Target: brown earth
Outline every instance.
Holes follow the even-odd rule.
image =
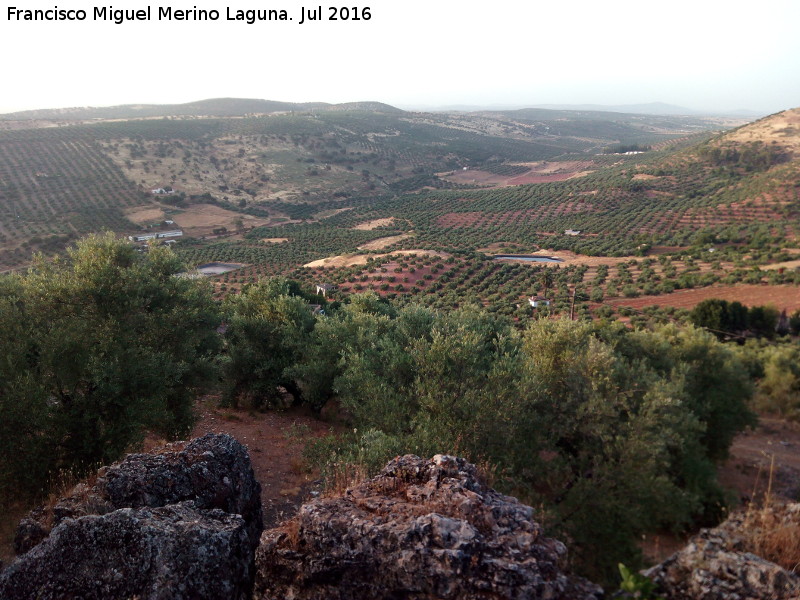
[[[191,437],[198,437],[210,432],[229,433],[247,447],[256,476],[262,487],[261,495],[265,518],[265,527],[272,527],[292,515],[311,489],[315,474],[306,469],[302,456],[302,450],[308,441],[322,436],[330,431],[331,424],[314,417],[306,410],[273,411],[262,413],[253,411],[217,408],[214,399],[209,398],[199,404],[200,420],[191,433]]]
[[[564,181],[571,178],[583,176],[591,172],[589,168],[593,166],[592,161],[565,161],[557,162],[512,163],[514,164],[529,167],[528,172],[515,175],[502,175],[476,169],[462,170],[437,174],[440,178],[454,183],[472,185],[479,185],[483,187],[496,188],[518,185]]]
[[[402,235],[390,236],[376,239],[358,246],[358,250],[376,250],[383,249],[405,239],[413,237],[411,234],[400,234]]]
[[[395,221],[395,217],[389,217],[385,218],[381,218],[361,223],[352,228],[358,230],[373,230],[379,227],[391,225]]]
[[[138,225],[150,224],[162,221],[165,219],[165,214],[164,210],[158,207],[149,207],[145,208],[137,207],[125,215],[128,220]]]
[[[720,482],[726,487],[736,492],[739,501],[748,502],[752,500],[759,502],[764,501],[764,494],[768,491],[794,501],[798,499],[800,492],[800,424],[769,416],[761,415],[759,424],[755,429],[741,433],[735,439],[728,459],[719,469]]]
[[[611,300],[608,303],[620,306],[626,306],[637,309],[655,305],[690,309],[702,301],[711,298],[740,302],[746,306],[765,305],[773,305],[780,310],[785,309],[790,312],[800,309],[800,287],[784,285],[769,286],[765,285],[742,284],[733,286],[720,286],[683,290],[679,290],[670,294],[651,296],[644,296],[637,298],[623,298]]]
[[[195,236],[210,235],[215,228],[224,227],[230,230],[236,229],[234,222],[238,219],[242,220],[244,227],[249,228],[267,224],[272,220],[235,212],[210,204],[195,204],[172,217],[175,222],[186,234]]]
[[[322,267],[345,267],[365,264],[369,258],[381,258],[390,254],[365,255],[355,254],[349,255],[340,255],[316,260],[302,266],[311,268]],[[436,256],[446,258],[450,256],[447,252],[418,249],[410,250],[397,250],[391,254],[403,254],[408,255],[412,254]]]
[[[482,227],[512,224],[523,222],[531,223],[543,218],[581,213],[590,213],[598,210],[594,204],[579,200],[573,200],[538,208],[513,211],[493,212],[472,211],[462,212],[451,212],[440,215],[435,223],[442,227]]]

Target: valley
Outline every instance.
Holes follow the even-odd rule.
[[[220,296],[269,275],[284,274],[312,286],[324,282],[337,286],[339,295],[368,290],[402,301],[416,300],[439,308],[473,301],[523,319],[526,297],[544,290],[543,279],[552,279],[558,293],[553,312],[561,314],[574,294],[580,315],[593,314],[601,297],[608,307],[670,304],[672,291],[719,285],[794,285],[798,279],[792,261],[798,238],[797,109],[722,133],[731,119],[536,109],[466,113],[412,113],[378,103],[306,104],[224,99],[171,106],[142,106],[40,111],[0,116],[0,271],[26,269],[36,252],[53,255],[85,233],[110,230],[125,236],[174,226],[183,232],[175,248],[189,265],[213,261],[241,262],[247,267],[214,278]],[[567,259],[557,267],[497,263],[491,256],[502,253],[561,252]],[[453,269],[430,268],[434,256],[451,257]]]

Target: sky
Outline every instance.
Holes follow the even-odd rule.
[[[369,20],[330,20],[331,8],[344,4],[315,4],[293,0],[222,0],[177,4],[156,0],[105,4],[82,0],[3,0],[0,27],[3,85],[0,94],[0,113],[26,109],[147,103],[179,103],[218,97],[262,98],[271,100],[340,102],[374,100],[406,108],[458,105],[629,104],[659,101],[713,113],[744,108],[765,114],[800,106],[800,1],[682,0],[532,0],[367,0],[361,4],[351,0],[349,16],[368,8]],[[9,9],[55,9],[87,11],[85,21],[26,21],[9,14]],[[151,20],[116,23],[92,19],[95,6],[129,10],[150,8]],[[158,21],[159,8],[218,10],[219,20]],[[264,9],[284,10],[293,21],[227,21],[228,11]],[[321,8],[322,20],[307,19]]]

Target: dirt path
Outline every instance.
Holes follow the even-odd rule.
[[[301,452],[307,440],[327,434],[332,426],[312,416],[309,411],[295,410],[280,412],[272,411],[264,413],[242,410],[217,408],[212,400],[200,403],[200,420],[191,433],[191,437],[197,437],[209,432],[230,434],[247,447],[256,476],[262,487],[262,500],[265,518],[265,528],[273,527],[293,514],[312,488],[315,476],[304,469]]]
[[[719,469],[720,482],[726,487],[735,491],[741,501],[762,501],[771,479],[771,492],[791,500],[796,501],[800,495],[800,424],[772,417],[762,416],[755,430],[743,432],[736,437],[730,450],[730,457]]]

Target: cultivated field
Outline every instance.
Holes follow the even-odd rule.
[[[269,223],[270,219],[256,217],[227,210],[215,205],[205,204],[196,204],[173,215],[172,218],[178,226],[182,228],[187,235],[198,236],[212,235],[214,229],[224,227],[232,232],[238,229],[249,229]],[[242,226],[237,226],[238,222]]]
[[[742,284],[734,286],[715,286],[699,289],[678,290],[670,294],[611,300],[613,304],[639,309],[653,305],[690,309],[702,301],[711,298],[733,301],[737,301],[747,306],[771,305],[780,310],[785,309],[789,314],[800,309],[800,287],[780,285],[754,285]]]

